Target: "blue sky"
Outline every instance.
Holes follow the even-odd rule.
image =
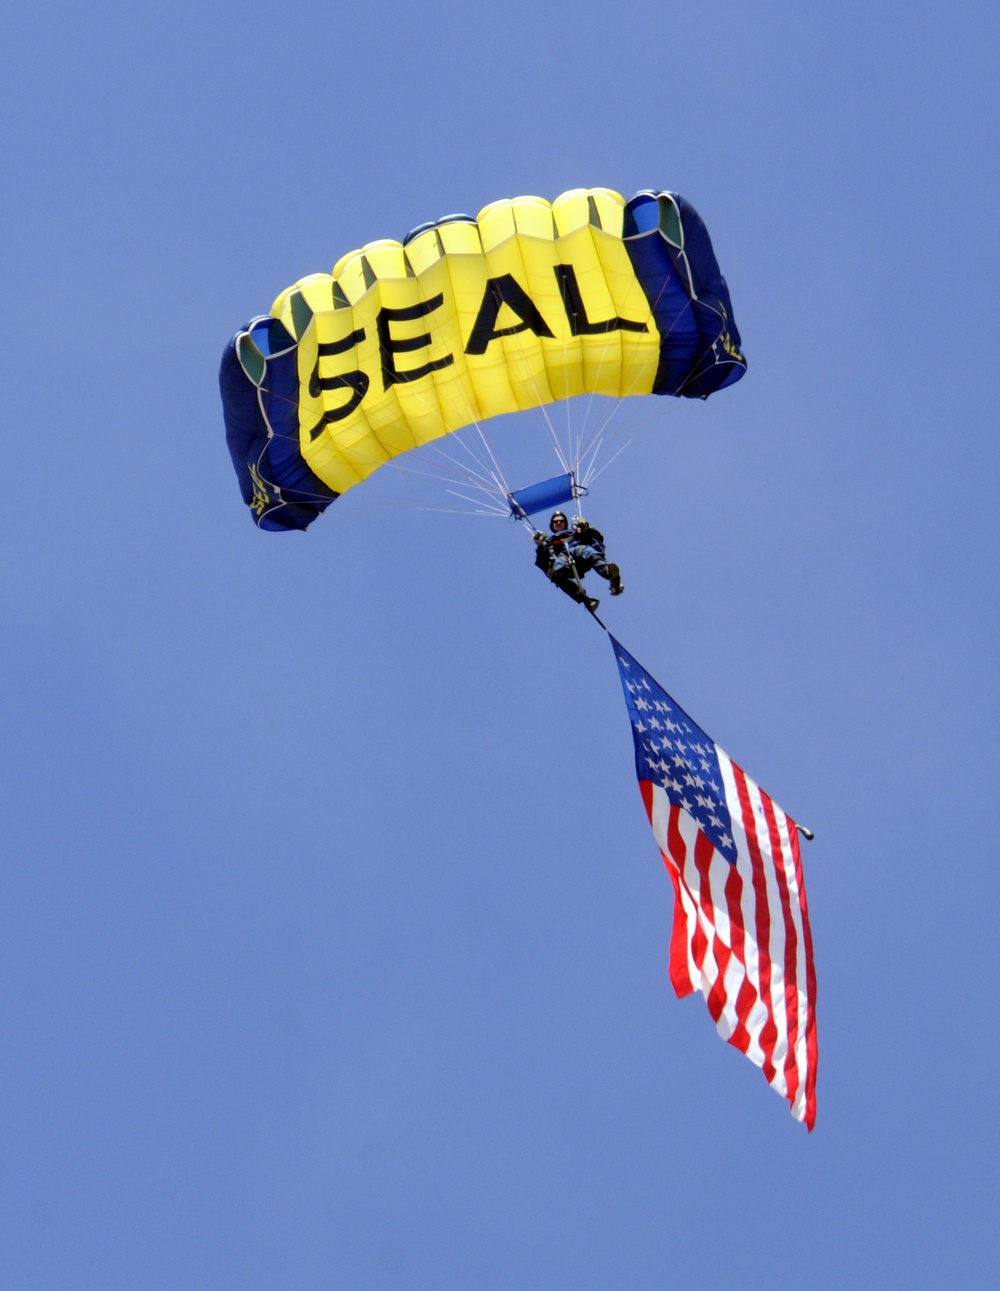
[[[995,385],[997,18],[994,6],[637,3],[625,8],[515,1],[485,14],[465,5],[181,4],[26,5],[6,18],[2,62],[4,377],[3,865],[0,892],[0,1256],[15,1291],[546,1287],[984,1285],[996,1271],[996,1036],[987,1007],[996,976],[997,566]],[[586,186],[675,188],[705,216],[730,287],[750,366],[746,379],[706,403],[635,399],[619,415],[633,441],[587,500],[628,585],[607,619],[621,641],[771,794],[818,835],[804,856],[816,949],[820,1054],[818,1129],[809,1137],[750,1064],[718,1040],[700,1000],[674,1000],[666,970],[672,896],[636,791],[629,729],[607,640],[533,570],[531,544],[515,526],[391,505],[382,481],[336,505],[306,536],[261,534],[249,523],[225,452],[215,370],[226,339],[288,284],[369,240],[502,197]],[[498,428],[516,462],[540,433],[532,419]]]

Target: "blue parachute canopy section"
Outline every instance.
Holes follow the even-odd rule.
[[[244,499],[262,529],[275,531],[304,530],[339,495],[311,472],[299,451],[296,344],[278,319],[259,315],[229,342],[223,355],[219,374],[228,447]]]

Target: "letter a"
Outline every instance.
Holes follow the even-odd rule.
[[[543,319],[537,307],[525,291],[509,273],[488,280],[478,315],[465,350],[466,354],[484,354],[489,344],[496,339],[530,329],[536,336],[553,338],[554,334]],[[505,304],[523,321],[512,326],[496,329],[496,322],[501,309]]]

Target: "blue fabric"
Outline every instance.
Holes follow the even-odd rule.
[[[616,657],[633,733],[637,778],[662,786],[670,802],[680,807],[692,817],[714,846],[732,864],[736,864],[737,854],[716,745],[609,632]]]
[[[593,568],[607,578],[607,562],[603,548],[596,545],[588,544],[575,539],[570,535],[569,539],[560,547],[553,549],[550,569],[555,573],[568,568],[572,574],[572,565],[581,577]]]
[[[532,515],[544,511],[553,509],[564,503],[574,501],[575,477],[570,473],[554,477],[509,494],[508,499],[512,515],[516,517]]]
[[[432,221],[425,222],[410,230],[403,239],[402,243],[404,247],[422,233],[441,225],[460,222],[476,224],[475,218],[466,214],[451,214]]]
[[[266,370],[260,390],[249,380],[235,349],[239,333],[228,343],[222,358],[219,377],[228,447],[243,497],[260,528],[273,531],[304,530],[339,495],[313,474],[299,453],[297,404],[298,386],[296,358],[293,339],[276,319],[258,319],[247,325],[255,343],[266,359]],[[269,435],[262,404],[267,411],[273,433]]]
[[[626,203],[624,231],[625,245],[661,334],[661,352],[653,393],[702,398],[741,379],[746,369],[727,284],[721,274],[706,227],[692,205],[678,195],[644,190]],[[670,240],[678,215],[683,234],[683,250]]]

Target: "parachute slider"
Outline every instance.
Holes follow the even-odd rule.
[[[588,491],[585,487],[577,484],[574,472],[569,472],[507,494],[511,517],[518,520],[523,520],[536,513],[548,510],[586,495]]]

